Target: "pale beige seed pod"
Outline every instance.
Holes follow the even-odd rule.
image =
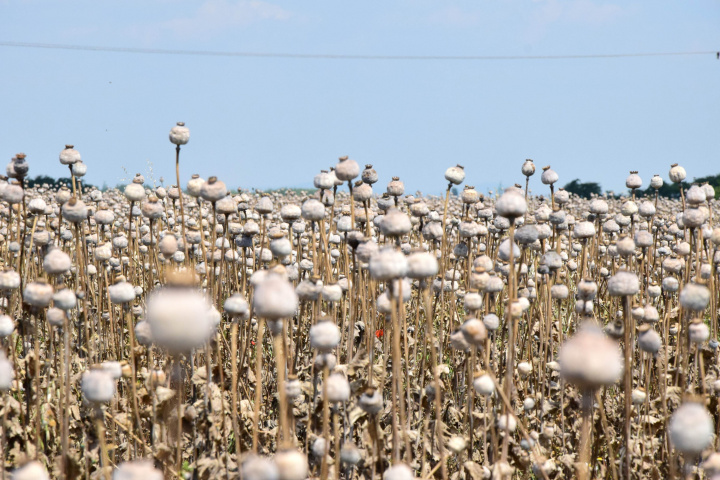
[[[98,369],[93,369],[85,372],[82,377],[81,388],[84,397],[88,402],[96,404],[110,402],[115,394],[115,379],[104,370]]]
[[[23,294],[23,302],[34,308],[44,308],[48,306],[52,300],[54,289],[50,284],[42,281],[34,281],[26,284]]]
[[[465,175],[464,166],[459,165],[452,167],[448,168],[445,172],[445,179],[452,184],[457,185],[461,184],[465,180]]]
[[[0,350],[0,392],[8,392],[12,387],[13,382],[15,377],[14,368],[12,363],[6,356],[4,350]]]
[[[558,174],[548,166],[543,167],[543,172],[541,175],[541,182],[546,185],[551,185],[557,182],[559,178]]]
[[[663,186],[664,182],[661,176],[657,174],[656,174],[651,178],[650,185],[651,187],[657,190],[661,188]]]
[[[626,179],[626,187],[633,190],[637,189],[642,187],[642,180],[637,171],[631,171],[629,176]]]
[[[253,310],[258,317],[273,320],[277,320],[293,316],[298,305],[298,297],[291,283],[279,274],[272,273],[256,287],[253,297]]]
[[[507,189],[499,199],[495,205],[498,215],[511,219],[523,216],[527,210],[527,203],[523,195],[514,189]]]
[[[340,403],[348,401],[350,396],[350,386],[346,377],[340,373],[332,373],[327,379],[326,391],[327,393],[327,401],[334,403]]]
[[[636,294],[639,290],[639,281],[637,275],[631,272],[625,270],[620,270],[608,280],[608,293],[612,296],[628,296]]]
[[[341,339],[340,331],[336,324],[328,319],[320,321],[311,327],[309,331],[310,347],[323,352],[329,352],[336,348]]]
[[[278,469],[275,463],[267,457],[252,454],[243,461],[241,469],[243,480],[277,480],[279,477]]]
[[[524,176],[529,177],[533,175],[534,175],[536,169],[532,159],[526,159],[521,168],[521,171]]]
[[[688,455],[698,455],[711,445],[714,433],[713,420],[706,408],[701,403],[690,402],[686,402],[679,407],[671,417],[668,428],[668,432],[672,445],[679,451]]]
[[[408,267],[407,257],[401,252],[396,250],[392,247],[387,246],[378,251],[371,256],[369,260],[369,267],[371,276],[376,280],[385,281],[406,276]]]
[[[335,167],[334,173],[338,180],[343,181],[351,181],[360,175],[360,168],[358,164],[355,160],[348,159],[347,155],[342,157],[340,157],[339,161]]]
[[[119,304],[126,304],[135,300],[136,294],[134,286],[130,283],[126,281],[124,277],[119,277],[117,282],[115,284],[108,287],[108,294],[112,303]]]
[[[295,449],[286,449],[278,452],[274,458],[275,464],[277,468],[279,480],[306,480],[308,473],[308,464],[307,457],[302,453]]]
[[[193,197],[197,198],[199,197],[202,186],[206,181],[197,174],[193,174],[191,178],[187,184],[187,190],[189,194]]]
[[[600,328],[585,324],[578,332],[561,346],[558,359],[561,369],[561,374],[567,381],[583,387],[592,388],[597,388],[604,385],[611,385],[615,383],[621,378],[623,371],[623,361],[617,344],[605,336]]]
[[[75,150],[73,145],[66,145],[64,149],[60,152],[59,156],[59,160],[61,164],[66,165],[73,165],[73,164],[81,161],[81,156],[79,152]]]
[[[226,197],[227,193],[227,189],[223,181],[218,180],[216,176],[210,176],[208,181],[203,183],[200,188],[200,196],[205,200],[214,203]]]
[[[706,286],[695,283],[689,283],[684,286],[680,293],[679,298],[682,307],[688,310],[699,312],[705,310],[710,300],[710,291]]]
[[[476,318],[470,318],[465,321],[460,328],[460,330],[464,336],[466,342],[471,345],[478,347],[483,345],[487,339],[487,329],[482,321]]]
[[[172,127],[169,134],[169,140],[174,144],[178,146],[187,144],[190,137],[190,133],[184,122],[177,122],[176,126]]]
[[[79,223],[87,220],[88,214],[88,209],[84,202],[73,196],[71,199],[62,206],[62,210],[63,218],[73,223]]]
[[[72,266],[72,261],[69,255],[58,248],[52,248],[45,256],[43,259],[43,270],[50,275],[59,275],[69,271]]]
[[[380,229],[385,236],[390,237],[398,237],[409,233],[412,228],[412,223],[409,216],[400,210],[394,207],[389,209],[383,217],[382,222],[380,225]]]
[[[32,461],[14,470],[10,475],[10,480],[50,480],[50,476],[44,466],[39,461]]]
[[[687,175],[685,169],[677,164],[672,164],[669,173],[669,177],[672,182],[676,183],[680,183],[685,179]]]
[[[388,468],[383,474],[383,480],[415,480],[415,476],[414,472],[410,467],[402,463],[398,463]]]
[[[377,414],[383,409],[383,400],[381,392],[374,388],[368,388],[358,397],[357,406],[369,414]]]
[[[113,473],[112,480],[163,480],[163,472],[155,468],[154,467],[152,460],[141,459],[128,462],[121,463]]]

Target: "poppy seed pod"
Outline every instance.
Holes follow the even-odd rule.
[[[275,464],[277,468],[279,480],[306,480],[308,473],[308,463],[306,455],[295,449],[288,449],[277,452],[274,458]]]
[[[445,172],[445,179],[452,184],[457,185],[461,184],[465,180],[465,175],[464,166],[459,165],[452,167],[448,168]]]
[[[302,394],[302,385],[300,381],[296,375],[290,374],[285,384],[286,395],[291,399],[299,398]]]
[[[172,127],[169,134],[169,138],[170,142],[178,146],[187,144],[190,136],[189,129],[186,127],[184,122],[177,122],[176,126]]]
[[[546,185],[551,185],[557,182],[559,178],[558,174],[549,167],[551,166],[543,167],[543,172],[541,175],[541,182]]]
[[[323,300],[330,302],[339,302],[342,297],[342,288],[337,283],[332,285],[327,285],[323,286],[322,293]]]
[[[631,272],[624,270],[620,270],[608,280],[608,293],[612,296],[626,296],[635,295],[639,290],[639,281],[637,275]]]
[[[672,164],[669,172],[669,176],[670,180],[674,183],[681,183],[686,177],[686,173],[685,169],[677,164]]]
[[[204,344],[212,333],[212,327],[208,300],[204,295],[190,287],[180,285],[170,284],[151,293],[148,297],[145,317],[150,326],[154,342],[172,352],[187,352]]]
[[[388,468],[383,474],[383,480],[414,480],[415,478],[414,471],[408,466],[402,463],[398,463]]]
[[[408,269],[408,264],[407,257],[401,252],[396,250],[392,247],[387,246],[381,249],[372,255],[369,260],[369,268],[371,276],[376,280],[385,281],[406,276]]]
[[[663,186],[664,182],[662,178],[657,174],[656,174],[651,178],[650,182],[650,186],[655,189],[657,190],[661,188]]]
[[[166,234],[160,241],[158,245],[160,251],[164,256],[169,257],[173,255],[179,249],[177,238],[172,234]]]
[[[563,378],[570,382],[582,387],[593,388],[613,384],[621,378],[623,371],[623,361],[617,344],[605,336],[597,326],[584,325],[578,332],[561,346],[558,360]]]
[[[5,338],[11,335],[15,330],[15,322],[10,316],[6,315],[0,315],[0,339]]]
[[[412,224],[409,216],[400,210],[394,207],[389,209],[384,216],[380,225],[380,229],[383,234],[388,237],[398,237],[407,234],[412,228]]]
[[[187,184],[187,191],[191,196],[196,198],[200,196],[202,186],[206,181],[197,174],[193,174]]]
[[[596,232],[595,227],[592,222],[587,221],[583,221],[575,224],[573,231],[573,237],[581,239],[586,239],[595,236]]]
[[[252,299],[254,312],[259,317],[272,320],[276,320],[291,317],[293,316],[298,305],[298,296],[293,288],[292,284],[280,275],[271,273],[256,288]]]
[[[526,159],[521,168],[521,171],[524,176],[529,177],[535,174],[535,166],[532,159]]]
[[[353,193],[353,199],[359,202],[363,202],[367,201],[371,199],[373,195],[373,191],[371,185],[359,182],[355,186]]]
[[[62,211],[63,217],[70,222],[75,223],[79,223],[87,219],[88,210],[84,202],[79,200],[75,197],[72,198],[62,206]]]
[[[509,261],[510,255],[510,238],[505,238],[498,248],[498,256],[501,260],[505,261]],[[515,260],[518,260],[521,254],[519,246],[515,243],[513,243],[513,256]]]
[[[348,159],[347,155],[342,157],[340,157],[339,161],[335,167],[334,173],[338,180],[343,181],[351,181],[357,177],[360,173],[360,168],[358,164],[355,160]]]
[[[242,478],[245,480],[277,480],[279,477],[279,473],[276,465],[269,458],[257,455],[251,455],[243,461],[241,469],[242,473]]]
[[[284,222],[293,222],[301,218],[302,212],[301,208],[297,205],[293,204],[287,204],[282,207],[280,211],[280,215]]]
[[[701,344],[708,340],[709,336],[709,329],[707,325],[699,318],[695,318],[690,324],[688,328],[688,334],[690,341],[696,344]]]
[[[301,208],[302,219],[303,218],[308,221],[317,222],[325,218],[325,206],[319,200],[313,199],[307,199],[303,204]]]
[[[378,175],[376,171],[371,164],[365,164],[365,168],[362,172],[361,177],[362,181],[366,184],[371,185],[378,181]]]
[[[240,292],[236,292],[226,299],[223,305],[224,310],[232,317],[238,317],[247,318],[249,315],[249,305],[247,301],[244,296]]]
[[[523,245],[529,245],[535,242],[539,237],[539,231],[536,225],[524,225],[517,229],[515,233],[515,239],[518,244]]]
[[[322,170],[319,174],[315,175],[313,181],[314,187],[319,189],[324,190],[332,189],[335,185],[335,177],[325,170]]]
[[[633,190],[636,189],[641,188],[642,184],[642,180],[637,171],[631,171],[629,176],[626,179],[626,187]]]
[[[484,396],[488,396],[493,394],[495,390],[495,385],[493,380],[488,374],[484,373],[476,373],[473,382],[473,387],[476,392],[477,393]]]
[[[513,432],[517,427],[517,422],[514,416],[508,414],[504,414],[499,416],[497,422],[497,426],[499,430],[503,431],[508,430],[506,431]]]
[[[43,259],[43,270],[50,275],[59,275],[69,271],[72,266],[72,262],[70,256],[58,248],[53,248],[47,253]]]
[[[14,380],[15,376],[13,365],[11,361],[6,357],[4,350],[0,350],[0,392],[7,392],[12,388],[12,384]]]
[[[703,285],[695,283],[687,283],[680,293],[679,297],[680,303],[684,309],[698,312],[704,310],[708,305],[710,298],[710,292],[708,288]]]
[[[407,272],[407,277],[415,279],[424,279],[435,276],[438,271],[438,265],[437,258],[432,254],[428,252],[417,252],[407,256],[407,263],[408,267]]]
[[[32,461],[13,471],[10,475],[10,480],[49,480],[50,478],[44,466],[38,461]]]
[[[136,323],[134,331],[136,340],[139,344],[144,346],[148,346],[152,345],[153,341],[152,330],[150,324],[146,321],[143,320]]]
[[[82,376],[81,389],[86,400],[92,403],[106,403],[111,400],[115,393],[115,379],[104,370],[98,369],[86,371]]]
[[[44,308],[48,306],[52,300],[54,289],[50,284],[40,281],[36,281],[26,284],[23,294],[23,302],[35,308]]]
[[[214,203],[226,197],[227,193],[227,189],[223,181],[219,181],[216,176],[211,176],[208,181],[203,183],[200,188],[200,196],[207,201]]]
[[[326,391],[327,393],[327,399],[329,402],[336,403],[346,402],[350,396],[350,386],[348,381],[344,375],[340,373],[332,373],[327,379]]]
[[[62,310],[67,311],[72,309],[76,307],[77,301],[76,295],[72,290],[68,288],[64,288],[54,293],[53,298],[53,302],[55,306]]]
[[[463,334],[467,343],[477,347],[482,346],[487,338],[487,329],[482,321],[476,318],[470,318],[465,321],[460,328],[460,330]]]
[[[112,480],[163,480],[163,472],[155,468],[151,460],[137,460],[133,461],[121,463],[113,473]]]
[[[329,320],[322,320],[311,327],[309,331],[310,344],[311,348],[317,349],[324,352],[329,352],[336,348],[341,339],[340,331],[336,324]]]
[[[642,351],[654,354],[658,352],[662,345],[662,340],[659,334],[648,324],[643,324],[638,329],[638,346]]]
[[[134,286],[121,277],[118,282],[108,287],[108,293],[112,303],[121,304],[132,302],[136,296]]]
[[[524,196],[514,189],[507,189],[498,200],[495,207],[499,215],[506,218],[513,219],[523,216],[528,208]]]
[[[345,442],[341,449],[340,455],[340,459],[343,464],[350,465],[357,465],[362,460],[363,456],[363,452],[354,444],[350,442]]]
[[[374,388],[368,388],[358,397],[357,406],[368,414],[377,414],[383,409],[383,400],[381,392]]]
[[[161,218],[164,212],[162,204],[159,200],[155,195],[151,195],[146,202],[145,201],[142,205],[141,211],[144,217],[153,220]]]
[[[713,420],[706,408],[699,403],[692,402],[688,402],[681,405],[671,417],[668,428],[668,432],[672,445],[679,451],[685,454],[692,455],[698,455],[711,445],[714,432]]]
[[[81,178],[86,174],[87,170],[87,165],[82,162],[83,161],[79,161],[75,163],[71,166],[71,168],[72,174],[76,177]]]

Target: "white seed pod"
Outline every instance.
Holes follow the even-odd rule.
[[[705,407],[699,403],[689,402],[681,405],[671,417],[668,428],[668,432],[672,445],[680,452],[690,455],[698,455],[712,444],[714,432],[713,420]]]
[[[15,330],[15,323],[11,316],[4,315],[0,315],[0,338],[5,338],[10,336]]]
[[[323,300],[330,302],[338,302],[342,299],[342,295],[343,291],[339,284],[334,284],[332,285],[327,285],[323,286],[322,293]]]
[[[324,170],[315,176],[313,180],[314,187],[320,189],[325,190],[332,189],[335,185],[335,181],[336,177],[325,170]]]
[[[0,273],[0,290],[7,291],[14,290],[20,287],[20,277],[18,273],[13,270],[6,270],[1,272]]]
[[[125,196],[129,202],[138,202],[142,201],[145,197],[145,190],[142,184],[133,182],[125,186],[124,192]]]
[[[482,308],[483,302],[483,296],[475,292],[466,293],[463,299],[465,311],[476,311]]]
[[[60,152],[59,156],[59,160],[61,164],[66,165],[72,165],[77,162],[81,162],[81,156],[79,152],[75,150],[73,145],[66,145],[64,149]]]
[[[353,442],[346,441],[343,445],[340,452],[340,459],[343,464],[353,466],[359,464],[363,457],[363,453]]]
[[[64,311],[70,310],[76,307],[77,301],[76,295],[70,288],[64,288],[54,293],[53,300],[54,306]]]
[[[38,281],[34,281],[27,284],[25,287],[23,294],[23,302],[34,308],[44,308],[48,306],[52,300],[54,289],[50,284]]]
[[[326,441],[323,437],[316,437],[311,446],[310,451],[315,458],[321,459],[326,454],[327,450],[328,443]]]
[[[336,403],[346,402],[350,396],[350,386],[346,377],[340,373],[332,373],[327,379],[326,391],[327,393],[327,399],[329,402]]]
[[[275,463],[270,459],[266,457],[252,454],[243,461],[241,469],[242,473],[242,478],[245,480],[277,480],[279,477],[278,469]]]
[[[136,340],[139,344],[147,347],[153,344],[152,328],[148,322],[143,320],[136,323],[134,331]]]
[[[500,431],[505,431],[514,432],[517,427],[517,422],[514,416],[507,414],[503,414],[498,417],[497,422],[497,426]]]
[[[551,185],[557,182],[559,178],[558,174],[554,171],[548,166],[543,168],[543,172],[541,175],[541,182],[546,185]]]
[[[311,348],[314,348],[324,352],[329,352],[336,348],[341,339],[340,331],[336,324],[329,320],[322,320],[311,327],[309,331],[310,344]]]
[[[432,254],[428,252],[417,252],[410,254],[407,258],[407,277],[414,279],[424,279],[435,276],[438,271],[438,265],[437,258]]]
[[[529,177],[535,174],[535,166],[532,159],[526,159],[521,168],[521,171],[524,176]]]
[[[142,459],[121,463],[113,473],[112,480],[163,480],[163,472],[155,468],[152,461]]]
[[[628,296],[636,294],[639,290],[639,281],[637,275],[631,272],[625,270],[621,270],[611,277],[608,283],[608,293],[612,296]]]
[[[449,182],[455,185],[459,185],[463,182],[465,178],[465,174],[464,167],[459,165],[452,167],[448,168],[445,172],[445,179]]]
[[[293,316],[298,305],[298,297],[291,283],[280,275],[271,273],[264,279],[260,283],[256,288],[252,299],[254,312],[259,317],[272,320],[276,320],[291,317]]]
[[[84,398],[91,403],[106,403],[113,399],[115,392],[115,379],[105,371],[100,369],[93,369],[85,372],[82,377],[81,388]]]
[[[659,189],[663,186],[664,182],[662,178],[657,174],[656,174],[651,178],[650,185],[651,187],[657,190]]]
[[[484,396],[488,396],[493,394],[495,390],[495,385],[493,379],[487,374],[480,374],[475,377],[473,381],[473,387],[477,393]]]
[[[583,387],[596,388],[600,386],[613,384],[621,378],[623,370],[623,361],[617,344],[605,336],[598,327],[584,325],[578,332],[561,346],[558,359],[563,377],[568,381]]]
[[[699,312],[705,310],[710,300],[710,291],[706,286],[695,283],[687,283],[680,293],[679,298],[682,307],[688,310]]]
[[[121,304],[132,302],[136,297],[135,289],[132,284],[131,284],[123,279],[122,280],[108,287],[108,294],[112,303]]]
[[[687,175],[685,169],[677,164],[672,164],[669,172],[669,176],[670,180],[674,183],[680,183],[685,179]]]
[[[192,197],[199,198],[202,186],[206,181],[197,174],[193,174],[187,184],[187,190]]]
[[[232,317],[238,317],[245,318],[249,316],[249,305],[247,301],[244,296],[240,292],[236,292],[226,299],[223,305],[224,310]]]
[[[10,475],[10,480],[50,480],[50,476],[44,466],[39,461],[32,461],[13,471]]]
[[[654,354],[658,352],[662,345],[662,340],[659,334],[647,324],[638,328],[638,346],[642,351]]]
[[[643,201],[638,208],[638,211],[640,215],[646,218],[649,218],[655,215],[656,209],[653,203],[649,201]]]
[[[376,171],[371,164],[366,164],[364,169],[361,174],[362,181],[366,184],[372,185],[378,181],[378,175]]]
[[[567,286],[562,284],[556,284],[551,287],[551,297],[555,300],[564,300],[568,298],[569,294],[569,290]]]
[[[532,372],[532,364],[528,362],[520,362],[517,366],[518,371],[522,376],[526,376]]]
[[[350,159],[346,156],[340,158],[334,169],[334,173],[338,180],[342,182],[351,181],[360,175],[360,168],[358,164],[355,160]]]
[[[303,392],[302,389],[302,384],[296,375],[290,374],[285,384],[285,392],[287,397],[292,400],[301,396]]]
[[[381,392],[373,388],[368,388],[358,397],[357,406],[367,413],[372,414],[376,414],[383,410],[383,400]]]
[[[400,181],[399,177],[392,177],[392,179],[389,183],[386,190],[389,196],[398,197],[403,195],[405,190],[404,183]]]
[[[0,392],[6,392],[10,390],[15,377],[13,365],[11,361],[6,357],[4,350],[0,350]]]
[[[149,295],[146,308],[146,319],[150,326],[154,342],[172,352],[186,352],[203,345],[212,333],[212,328],[208,300],[203,294],[191,288],[169,286],[156,290]]]
[[[319,200],[313,199],[307,199],[303,204],[301,210],[302,218],[308,221],[317,222],[321,220],[325,217],[325,206]]]
[[[527,204],[522,194],[517,189],[507,189],[498,200],[495,206],[498,214],[499,215],[506,218],[513,219],[523,216],[527,210]]]
[[[211,176],[208,180],[201,185],[200,192],[200,196],[205,200],[212,203],[216,203],[226,197],[228,192],[225,183],[219,180],[215,176]]]
[[[637,189],[642,187],[642,180],[637,171],[631,171],[629,176],[626,179],[626,187],[630,189]]]
[[[707,341],[710,335],[708,326],[699,319],[697,319],[691,323],[688,328],[688,334],[690,341],[696,344],[701,344]]]
[[[415,480],[415,475],[413,470],[408,466],[402,463],[398,463],[388,468],[383,474],[383,480]]]
[[[467,343],[474,346],[482,346],[485,342],[487,338],[487,329],[482,321],[476,318],[470,318],[465,321],[460,328],[460,330],[464,336]]]
[[[380,229],[383,234],[388,237],[398,237],[407,234],[412,228],[412,224],[409,216],[403,212],[396,208],[392,207],[385,214],[380,225]]]
[[[73,223],[79,223],[87,219],[88,211],[86,206],[84,202],[73,197],[62,206],[62,212],[63,218]]]
[[[638,387],[640,388],[633,389],[631,395],[632,403],[636,405],[640,405],[644,403],[647,397],[647,393],[642,387]]]
[[[398,251],[391,247],[385,247],[372,255],[369,260],[369,268],[371,276],[376,280],[385,281],[406,276],[408,268],[408,263],[407,258],[402,252]]]
[[[523,402],[523,407],[525,411],[530,411],[534,409],[536,405],[536,402],[534,398],[530,397],[526,397]]]
[[[176,126],[172,127],[169,134],[169,138],[170,142],[178,146],[187,144],[190,136],[189,129],[185,126],[184,122],[177,122]]]
[[[122,377],[122,371],[123,363],[116,361],[105,361],[100,364],[100,368],[104,371],[114,379],[117,380]]]
[[[496,331],[499,327],[500,320],[497,315],[493,313],[489,313],[483,317],[483,323],[489,332]]]
[[[274,461],[277,468],[279,480],[305,480],[308,475],[308,463],[306,455],[295,449],[280,450],[275,456]]]
[[[46,315],[47,320],[50,325],[56,327],[61,327],[65,325],[66,316],[65,311],[56,307],[52,307],[47,310]]]
[[[586,239],[595,236],[596,232],[595,228],[592,222],[586,221],[575,223],[573,231],[573,235],[575,238]]]

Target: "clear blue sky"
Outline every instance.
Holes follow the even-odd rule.
[[[191,173],[220,176],[230,187],[310,186],[314,173],[335,163],[338,156],[348,154],[362,164],[373,163],[380,174],[381,190],[393,174],[402,177],[407,191],[440,192],[445,186],[444,169],[459,162],[466,166],[467,182],[483,190],[524,180],[519,170],[524,158],[534,158],[538,167],[549,164],[559,173],[561,186],[575,178],[600,182],[604,189],[621,189],[630,168],[639,170],[646,186],[654,172],[666,177],[670,163],[681,162],[690,177],[720,173],[720,63],[714,56],[508,61],[415,61],[192,57],[0,47],[0,166],[20,150],[28,154],[32,176],[43,172],[57,177],[68,173],[56,158],[65,143],[74,143],[88,165],[88,182],[113,185],[138,171],[147,175],[150,162],[156,178],[174,179],[174,151],[166,136],[176,121],[186,121],[192,136],[182,156],[183,184]],[[716,1],[490,0],[313,1],[177,0],[72,1],[0,0],[0,41],[29,42],[118,47],[265,52],[394,55],[556,55],[720,50],[720,3]],[[544,191],[537,174],[530,182],[535,191]]]

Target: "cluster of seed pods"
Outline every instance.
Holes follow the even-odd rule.
[[[581,199],[556,186],[559,174],[545,166],[532,196],[529,187],[537,168],[530,159],[520,167],[526,183],[486,197],[468,185],[456,196],[450,192],[466,180],[462,166],[446,169],[444,197],[409,195],[398,177],[379,189],[377,171],[346,157],[313,178],[315,193],[231,191],[218,177],[181,182],[181,147],[189,143],[189,129],[179,122],[169,134],[175,148],[176,184],[149,187],[140,173],[122,190],[103,191],[82,186],[86,167],[72,144],[61,151],[59,160],[71,170],[72,188],[24,187],[30,166],[24,153],[14,156],[0,185],[0,381],[2,478],[33,480],[52,478],[109,478],[125,480],[242,478],[248,480],[467,478],[687,478],[720,476],[718,402],[720,383],[717,332],[720,228],[714,228],[715,192],[710,185],[693,185],[677,199],[635,197],[644,182],[637,171],[627,177],[628,196]],[[672,164],[668,180],[684,182],[685,169]],[[649,183],[657,192],[664,180],[655,174]]]

